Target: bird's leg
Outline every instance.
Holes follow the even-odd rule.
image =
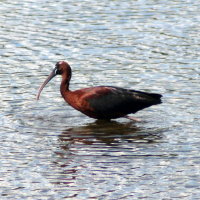
[[[143,121],[141,119],[130,116],[127,115],[125,116],[124,117],[133,121],[139,122]]]

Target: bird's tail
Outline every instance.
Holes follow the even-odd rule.
[[[150,102],[152,102],[152,105],[161,104],[162,102],[161,97],[162,99],[162,95],[161,94],[153,93],[144,92],[138,91],[135,90],[135,92],[142,94],[140,95],[145,95]],[[151,98],[148,98],[149,97]]]
[[[153,93],[147,93],[147,94],[156,100],[157,100],[158,104],[161,103],[162,103],[161,97],[163,96],[161,94]]]

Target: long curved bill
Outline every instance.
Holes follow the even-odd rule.
[[[54,69],[44,82],[40,87],[38,91],[37,98],[35,99],[39,100],[40,95],[43,89],[50,80],[57,75],[56,73],[56,69]]]

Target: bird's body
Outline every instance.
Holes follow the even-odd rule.
[[[62,80],[60,88],[61,94],[67,103],[77,110],[78,110],[88,116],[97,119],[113,119],[121,117],[126,117],[128,114],[135,113],[138,111],[153,105],[160,104],[162,95],[159,94],[143,92],[134,90],[130,90],[122,88],[109,86],[100,86],[81,89],[74,91],[69,91],[69,84],[71,77],[71,69],[67,62],[62,61],[57,64],[54,70],[40,88],[39,90],[37,100],[41,92],[44,87],[55,75],[60,74],[62,75]]]
[[[123,117],[131,113],[135,113],[140,110],[149,106],[161,103],[160,99],[160,95],[141,92],[133,90],[128,90],[121,88],[117,87],[105,86],[100,86],[96,87],[88,88],[78,90],[71,92],[72,91],[63,92],[62,95],[66,102],[76,109],[88,116],[93,118],[100,119],[112,119],[116,118]]]

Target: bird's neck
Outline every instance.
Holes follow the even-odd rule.
[[[63,97],[64,99],[65,94],[70,91],[69,88],[70,77],[63,76],[62,79],[60,87],[60,90],[61,94]]]

